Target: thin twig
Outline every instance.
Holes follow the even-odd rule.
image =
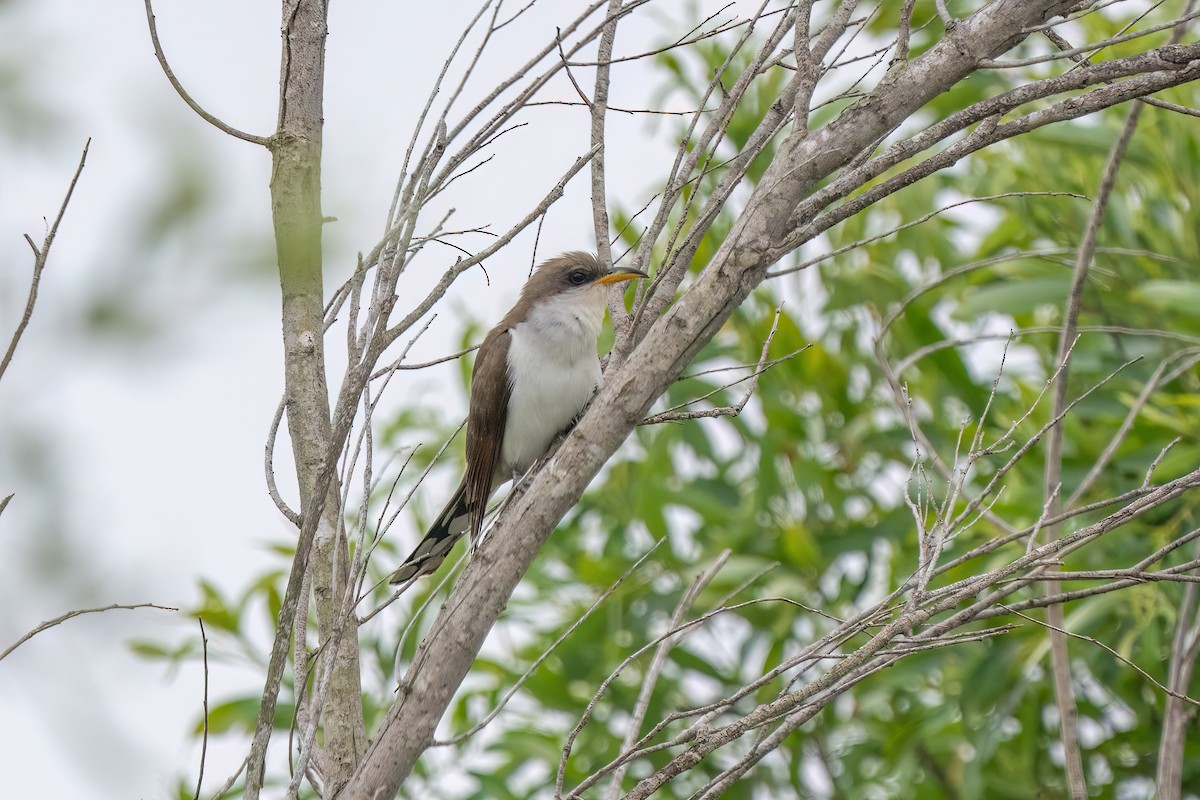
[[[497,717],[533,673],[550,657],[560,644],[572,635],[624,582],[635,571],[649,558],[667,538],[662,536],[620,576],[601,593],[587,610],[535,660],[499,700],[494,708],[477,723],[461,733],[457,734],[446,740],[435,740],[431,746],[444,746],[461,744],[484,728]]]
[[[202,617],[196,617],[200,628],[202,644],[202,655],[204,679],[203,684],[203,733],[199,772],[194,796],[195,800],[199,800],[200,796],[205,767],[209,730],[209,710],[208,706],[209,674],[207,638]]]
[[[0,362],[0,378],[2,378],[29,323],[37,298],[41,277],[60,223],[65,213],[85,164],[91,141],[90,137],[84,146],[79,163],[69,185],[65,196],[53,223],[49,227],[40,250],[27,233],[25,237],[34,254],[34,264],[29,293],[21,319]],[[4,509],[0,504],[0,513]]]
[[[1195,118],[1200,118],[1200,109],[1193,108],[1151,97],[1144,97],[1139,99],[1139,102],[1159,108]]]
[[[1061,326],[1038,326],[1013,330],[1005,334],[995,333],[978,334],[970,337],[945,339],[917,349],[895,365],[896,374],[902,374],[926,357],[945,350],[988,341],[1000,341],[1017,337],[1052,334],[1058,336],[1061,332]],[[1142,329],[1109,325],[1083,325],[1076,328],[1078,334],[1098,333],[1161,338],[1167,340],[1200,345],[1200,338],[1167,330]]]
[[[242,761],[239,767],[230,777],[212,796],[211,800],[219,800],[230,791],[248,765],[249,759],[249,754]]]
[[[562,34],[561,29],[556,29],[557,34],[556,41],[560,59],[563,67],[570,81],[581,101],[591,109],[593,104],[584,92],[575,78],[562,47]],[[610,8],[613,1],[614,0],[610,0]],[[616,1],[619,6],[619,0]],[[611,24],[615,25],[615,21]]]
[[[776,334],[783,305],[776,308],[771,329],[763,345],[759,361],[751,374],[720,387],[692,400],[687,401],[658,414],[645,418],[639,425],[647,425],[686,420],[740,415],[755,391],[761,374],[774,365],[790,359],[808,349],[808,345],[782,357],[768,362],[767,357],[771,343]],[[681,412],[682,408],[704,400],[724,390],[745,381],[750,381],[749,386],[740,400],[732,406],[697,411]]]
[[[286,397],[282,397],[279,402],[269,430],[265,446],[264,459],[264,471],[269,495],[279,511],[294,525],[298,527],[302,524],[300,514],[291,508],[282,497],[277,486],[273,462],[274,453],[277,436],[287,404]]]
[[[1057,418],[1066,407],[1071,352],[1076,336],[1075,330],[1081,310],[1083,293],[1099,233],[1115,183],[1117,173],[1136,128],[1143,106],[1134,103],[1130,109],[1122,132],[1111,148],[1078,253],[1064,312],[1064,321],[1059,341],[1057,360],[1062,367],[1062,374],[1054,389],[1053,414]],[[1058,707],[1069,794],[1073,800],[1086,800],[1088,792],[1076,727],[1078,711],[1071,677],[1071,669],[1066,641],[1064,612],[1061,605],[1050,605],[1046,610],[1056,700]],[[1053,425],[1048,435],[1044,486],[1047,499],[1046,516],[1054,516],[1062,510],[1059,495],[1062,471],[1064,423]],[[1062,590],[1057,581],[1049,580],[1044,588],[1047,595],[1057,594]],[[1046,528],[1047,541],[1057,537],[1057,528]]]
[[[384,377],[398,371],[411,371],[420,370],[458,359],[478,349],[481,345],[473,345],[460,351],[428,361],[415,364],[402,364],[399,359],[391,365],[378,370],[371,375],[371,381]]]
[[[175,613],[179,609],[150,603],[128,605],[122,604],[114,604],[102,607],[74,610],[44,622],[28,632],[2,652],[0,652],[0,662],[6,657],[30,639],[46,630],[78,616],[115,610],[133,610],[145,608],[151,608]]]
[[[1200,706],[1200,700],[1193,699],[1185,694],[1175,691],[1165,686],[1140,667],[1108,645],[1090,636],[1080,634],[1061,628],[1053,628],[1050,623],[1044,622],[1017,611],[1012,611],[1016,616],[1043,627],[1051,629],[1062,636],[1089,642],[1097,645],[1108,652],[1121,662],[1134,670],[1160,690],[1169,696],[1196,706]],[[999,608],[1005,609],[1004,604],[998,604]]]
[[[670,637],[660,642],[644,675],[641,688],[619,752],[631,749],[639,737],[658,679],[665,665],[671,648],[687,634],[681,634],[677,637]],[[720,553],[710,566],[696,577],[691,585],[684,593],[676,607],[668,624],[669,631],[678,628],[686,615],[701,593],[711,582],[726,563],[733,551],[726,549]],[[608,795],[609,800],[617,800],[620,795],[622,782],[628,767],[626,762],[615,769],[610,780]]]
[[[1200,355],[1185,351],[1181,354],[1174,354],[1161,362],[1132,403],[1121,424],[1103,451],[1064,504],[1068,507],[1074,506],[1090,488],[1107,466],[1127,436],[1141,412],[1159,386],[1166,368],[1174,361],[1180,360],[1180,355],[1187,355],[1183,365],[1189,369],[1200,361]]]
[[[697,110],[676,110],[629,108],[608,106],[606,111],[634,115],[673,116],[691,116],[697,113]],[[529,102],[526,107],[543,107],[550,106],[573,107],[587,107],[587,103],[579,101],[555,100]],[[710,112],[715,109],[700,109]]]
[[[1071,192],[1055,191],[1015,191],[985,196],[969,198],[944,205],[925,214],[910,222],[904,223],[889,230],[851,243],[781,271],[777,274],[783,274],[802,271],[817,264],[863,246],[883,239],[923,223],[952,209],[973,203],[988,202],[1011,197],[1067,197],[1087,200],[1087,196]]]
[[[1133,586],[1145,581],[1142,577],[1124,577],[1111,582],[1103,586],[1060,593],[1051,597],[1044,596],[1009,604],[1007,609],[1021,611],[1036,608],[1041,608],[1058,603],[1065,603],[1087,598]],[[1149,566],[1185,544],[1200,538],[1200,527],[1180,537],[1146,557],[1132,568],[1133,574],[1139,574]],[[1003,615],[1009,612],[993,608],[979,612],[974,618],[980,620]],[[1167,574],[1169,570],[1162,570],[1158,575]],[[1021,580],[1022,585],[1031,581]]]

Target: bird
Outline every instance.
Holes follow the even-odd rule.
[[[596,349],[610,286],[650,276],[638,269],[605,267],[595,255],[583,252],[568,252],[541,264],[524,285],[518,301],[481,342],[472,373],[466,435],[466,471],[457,489],[422,540],[388,581],[399,585],[436,570],[459,538],[469,530],[471,544],[478,542],[488,499],[506,481],[518,479],[544,454],[552,442],[577,419],[601,383],[601,366]]]

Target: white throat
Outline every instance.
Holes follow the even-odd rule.
[[[542,455],[553,440],[584,408],[600,382],[600,366],[597,354],[597,341],[603,319],[607,290],[605,286],[594,285],[566,291],[534,306],[525,320],[509,330],[511,338],[508,355],[508,372],[511,389],[502,453],[504,464],[511,471],[524,472]]]

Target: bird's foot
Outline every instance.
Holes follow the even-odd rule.
[[[544,460],[540,459],[534,463],[530,469],[523,473],[514,471],[512,477],[513,485],[512,492],[517,493],[523,493],[527,491],[531,485],[535,474],[542,465]]]

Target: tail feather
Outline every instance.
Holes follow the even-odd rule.
[[[429,574],[437,570],[455,544],[469,526],[469,514],[466,500],[465,483],[460,485],[441,514],[424,537],[404,562],[389,579],[389,584],[403,584],[416,576]]]

